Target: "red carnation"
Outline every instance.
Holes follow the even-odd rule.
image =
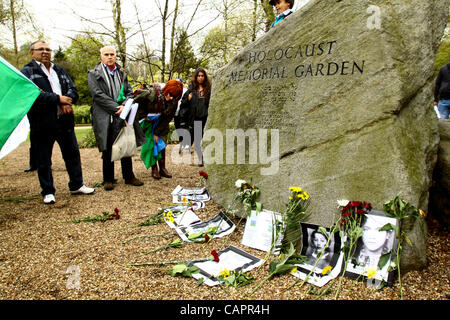
[[[205,242],[208,243],[210,239],[210,238],[206,233],[205,235]]]
[[[202,171],[201,172],[200,170],[199,175],[205,178],[206,179],[208,179],[208,174],[206,172]]]
[[[117,208],[115,208],[114,211],[117,215],[119,213],[119,209]]]
[[[363,207],[369,211],[373,208],[372,207],[370,203],[363,202]]]
[[[211,250],[211,253],[214,259],[212,259],[216,262],[219,262],[219,256],[217,252],[215,251],[217,250],[213,250],[212,252]]]

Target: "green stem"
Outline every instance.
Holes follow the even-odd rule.
[[[330,283],[326,288],[322,290],[318,297],[317,297],[313,300],[317,300],[323,296],[325,292],[327,292],[329,288],[331,285]]]
[[[397,261],[398,277],[400,292],[401,300],[403,300],[403,293],[401,279],[400,262],[400,247],[401,249],[400,242],[397,248]]]
[[[151,266],[156,265],[163,266],[168,265],[185,264],[190,261],[173,261],[169,262],[151,262],[137,263],[125,265],[128,266]]]
[[[122,242],[122,244],[126,244],[137,239],[146,238],[158,237],[162,237],[167,238],[168,234],[159,234],[155,235],[143,235],[128,239]]]
[[[270,279],[274,274],[275,273],[271,273],[271,274],[259,283],[250,294],[250,296],[254,294],[262,285],[264,283]]]
[[[313,267],[306,277],[302,282],[300,285],[300,288],[305,284],[311,275],[314,271],[317,266],[318,263],[322,257],[331,240],[331,237],[335,235],[334,234],[336,231],[336,222],[334,225],[332,230],[330,230],[330,235],[327,240],[327,242],[324,247],[319,253],[319,255]],[[300,279],[287,289],[285,290],[287,291],[291,289],[295,286],[300,282]]]

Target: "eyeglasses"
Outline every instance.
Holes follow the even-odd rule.
[[[52,49],[48,48],[38,48],[36,49],[31,49],[34,51],[43,52],[41,51],[52,52]]]

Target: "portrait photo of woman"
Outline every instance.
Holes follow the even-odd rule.
[[[356,250],[354,255],[347,267],[347,271],[352,278],[367,274],[368,268],[377,270],[374,279],[383,280],[389,283],[390,279],[389,274],[387,270],[390,263],[391,259],[387,262],[381,270],[378,270],[378,264],[381,256],[393,251],[396,244],[395,232],[393,230],[387,231],[381,230],[385,225],[389,223],[395,226],[397,225],[397,220],[386,216],[380,211],[371,211],[371,214],[366,214],[366,218],[362,225],[363,231],[363,235],[358,241]]]

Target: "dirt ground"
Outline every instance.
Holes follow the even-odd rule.
[[[35,300],[90,299],[107,300],[111,299],[162,300],[190,299],[197,300],[260,300],[311,300],[318,297],[311,292],[308,284],[287,290],[298,279],[289,274],[274,278],[266,283],[253,295],[248,295],[269,273],[268,263],[251,272],[256,281],[241,289],[227,288],[228,294],[219,287],[198,286],[195,279],[172,277],[167,272],[168,266],[128,266],[137,262],[166,262],[207,258],[212,250],[218,251],[231,244],[263,259],[266,253],[240,245],[245,223],[240,224],[230,236],[214,240],[208,244],[188,244],[181,248],[165,250],[139,257],[143,253],[163,245],[178,237],[165,223],[144,227],[132,227],[158,212],[158,208],[167,207],[171,200],[171,191],[179,184],[185,187],[195,187],[199,180],[199,167],[185,164],[175,165],[168,159],[168,169],[173,175],[172,179],[154,180],[138,157],[134,158],[133,164],[135,175],[146,183],[140,187],[125,185],[121,177],[120,164],[116,164],[116,176],[118,183],[113,191],[106,191],[100,186],[93,195],[70,195],[67,184],[68,178],[59,148],[55,145],[53,157],[53,172],[56,190],[56,202],[53,206],[43,204],[36,172],[28,173],[23,172],[28,166],[28,143],[24,143],[0,162],[0,299],[31,299]],[[449,268],[449,236],[432,217],[427,217],[428,231],[427,267],[423,270],[410,272],[402,276],[404,299],[425,300],[446,300],[450,297]],[[345,279],[338,299],[349,300],[400,300],[399,286],[396,282],[393,287],[375,291],[361,282]],[[93,186],[102,182],[101,159],[97,149],[81,149],[81,153],[84,181],[86,185]],[[66,223],[70,220],[99,215],[105,212],[112,212],[117,207],[120,212],[120,219],[101,223]],[[212,218],[219,212],[220,206],[209,200],[205,208],[196,212],[203,221]],[[72,277],[78,271],[80,279],[79,287],[70,286]],[[321,299],[334,299],[334,294],[324,295]],[[178,145],[170,145],[167,150],[169,154]],[[336,280],[331,287],[334,292],[338,286]]]

